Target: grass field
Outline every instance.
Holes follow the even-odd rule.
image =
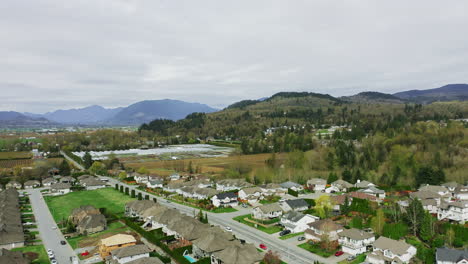
[[[326,251],[319,246],[318,244],[314,244],[312,245],[307,242],[299,245],[297,246],[308,251],[323,257],[327,257],[325,258],[332,256],[337,250],[333,252],[330,252]]]
[[[46,201],[53,216],[55,221],[59,222],[63,219],[68,217],[73,209],[83,205],[91,205],[97,208],[106,208],[108,212],[119,214],[124,213],[124,205],[128,202],[135,199],[121,193],[113,188],[103,188],[98,190],[74,192],[61,196],[57,196],[53,197],[49,196],[44,198]]]
[[[108,225],[108,228],[104,231],[98,233],[92,234],[86,236],[82,236],[71,238],[67,240],[70,245],[73,249],[91,246],[95,246],[100,240],[111,236],[120,233],[124,233],[132,230],[124,224],[120,222],[117,221],[112,223]]]
[[[250,217],[250,214],[246,215],[243,215],[235,217],[232,219],[234,220],[249,226],[257,229],[266,233],[271,234],[273,234],[282,231],[282,229],[281,227],[277,225],[269,227],[265,228],[267,227],[259,226],[255,227],[255,224],[244,220],[244,218],[249,217]]]
[[[28,159],[32,158],[32,153],[30,152],[24,151],[22,152],[0,152],[0,160],[4,160],[21,159]]]
[[[19,248],[12,249],[12,251],[20,251],[24,253],[31,252],[38,253],[39,255],[37,259],[32,262],[34,264],[49,264],[50,262],[45,249],[43,245],[36,245],[34,246],[30,246]]]

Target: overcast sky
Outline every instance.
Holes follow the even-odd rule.
[[[450,83],[468,83],[468,1],[405,0],[377,1],[373,0],[339,1],[273,1],[167,0],[163,1],[99,0],[66,1],[60,0],[2,0],[0,6],[0,110],[43,112],[98,104],[107,107],[125,106],[141,100],[169,98],[204,103],[214,107],[223,107],[235,101],[265,97],[280,91],[309,91],[340,96],[370,90],[390,93],[410,89],[425,89],[438,87]]]

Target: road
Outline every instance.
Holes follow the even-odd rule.
[[[336,263],[345,259],[348,255],[343,255],[339,257],[332,256],[328,258],[324,258],[300,248],[296,244],[289,241],[281,240],[275,236],[266,233],[233,220],[232,218],[236,216],[248,214],[251,212],[251,209],[240,208],[239,211],[231,213],[208,213],[208,219],[210,224],[221,226],[223,227],[228,226],[232,228],[237,238],[242,239],[257,246],[261,243],[265,244],[270,249],[279,253],[283,261],[292,264],[309,264],[314,261],[318,261],[321,263]],[[197,209],[176,203],[169,203],[163,198],[149,194],[151,198],[155,198],[164,205],[177,209],[183,213],[188,215],[193,216]],[[144,197],[147,193],[140,190],[134,185],[127,185],[113,178],[107,177],[100,177],[108,180],[113,187],[116,183],[123,185],[131,190],[135,190],[137,195],[140,191]]]
[[[76,167],[81,170],[85,170],[85,168],[80,164],[71,158],[64,152],[61,150],[60,149],[60,153],[70,162]]]
[[[46,249],[50,249],[54,252],[56,260],[60,264],[71,264],[70,257],[76,257],[76,255],[71,247],[68,243],[65,245],[61,245],[59,242],[63,240],[66,241],[61,232],[59,228],[52,229],[57,226],[51,214],[47,205],[44,200],[42,195],[39,189],[28,189],[29,196],[30,200],[36,220],[36,222],[41,238]]]

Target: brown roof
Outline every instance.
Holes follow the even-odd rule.
[[[347,194],[349,195],[347,196],[355,198],[368,200],[372,201],[376,201],[377,199],[376,197],[371,195],[360,192],[352,192]]]
[[[350,228],[352,229],[346,229],[341,232],[340,232],[337,234],[341,237],[347,237],[356,240],[362,240],[374,237],[374,234],[358,229],[354,228]]]
[[[324,219],[322,220],[316,221],[308,224],[308,226],[317,230],[319,230],[327,232],[336,231],[344,228],[341,225],[337,224],[331,220],[329,219]]]
[[[0,263],[3,264],[27,264],[31,263],[29,259],[25,258],[22,252],[18,251],[10,251],[6,249],[0,249]]]
[[[136,241],[134,237],[130,235],[122,234],[118,234],[101,240],[101,244],[102,244],[109,247],[110,246],[112,246],[124,244],[135,243]]]
[[[258,251],[254,245],[250,244],[242,244],[238,241],[233,241],[228,243],[227,247],[220,251],[212,253],[217,259],[222,261],[223,264],[253,264],[259,262],[263,259],[263,255]]]
[[[385,237],[381,236],[374,243],[374,248],[376,248],[384,250],[389,249],[392,253],[396,254],[401,255],[406,254],[407,250],[412,246],[403,241],[399,241],[395,240]]]
[[[121,258],[129,257],[132,256],[139,255],[151,252],[151,249],[147,246],[143,244],[138,245],[130,246],[129,246],[113,250],[112,252],[111,250],[111,255],[116,257],[120,259]]]

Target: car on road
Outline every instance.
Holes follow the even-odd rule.
[[[61,242],[60,240],[61,245],[66,245],[66,241],[62,240]]]
[[[53,252],[51,249],[47,249],[47,253],[50,254],[54,253]]]
[[[296,239],[299,241],[304,241],[305,239],[305,237],[304,236],[300,236]]]
[[[54,230],[58,228],[55,226],[52,227],[53,231]]]
[[[291,231],[287,229],[282,231],[281,231],[279,235],[280,236],[284,236],[291,233]]]
[[[51,259],[51,264],[58,264],[58,263],[56,259]]]
[[[344,254],[344,252],[342,251],[338,251],[334,254],[337,258],[338,257]]]
[[[49,260],[50,258],[51,260],[56,258],[55,257],[55,256],[53,252],[52,252],[48,253]]]
[[[232,228],[228,226],[226,226],[225,229],[226,231],[231,232],[232,232]]]
[[[264,250],[268,249],[267,248],[267,246],[266,245],[262,243],[262,244],[259,245],[260,248]]]

